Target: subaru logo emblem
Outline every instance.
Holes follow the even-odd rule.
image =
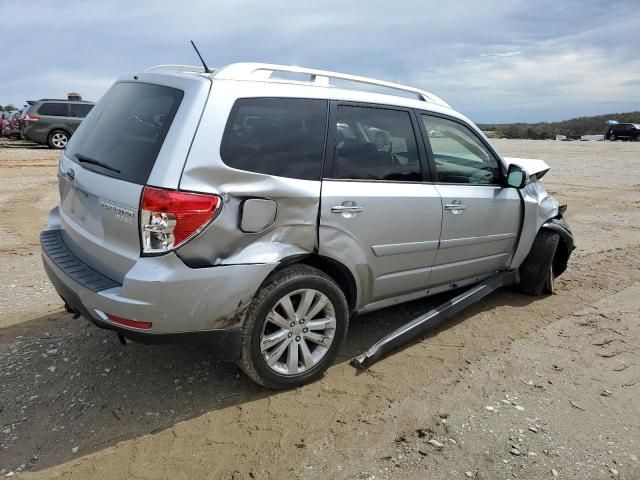
[[[73,180],[75,177],[75,173],[73,169],[74,168],[69,168],[66,173],[69,179]]]

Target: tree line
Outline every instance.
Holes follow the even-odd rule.
[[[9,104],[5,106],[0,105],[0,111],[11,111],[18,110],[14,105],[10,104]]]
[[[606,134],[609,127],[605,122],[608,120],[616,120],[621,123],[640,123],[640,111],[625,113],[616,113],[586,117],[580,117],[558,122],[523,123],[503,124],[479,124],[478,126],[484,131],[490,131],[494,132],[493,136],[500,138],[543,139],[555,139],[556,135],[565,135],[569,138],[578,138],[583,135],[598,134]]]

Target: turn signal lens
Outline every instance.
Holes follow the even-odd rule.
[[[142,243],[142,252],[151,254],[164,253],[177,248],[196,235],[210,223],[215,217],[222,205],[220,197],[216,195],[185,192],[168,190],[146,186],[143,191],[140,213],[140,224]]]

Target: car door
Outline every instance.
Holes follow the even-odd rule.
[[[629,124],[625,125],[625,130],[624,135],[626,139],[633,139],[635,136],[635,132],[634,125],[632,124]]]
[[[425,151],[420,148],[417,139],[418,126],[410,110],[398,108],[334,102],[331,106],[326,164],[324,168],[321,198],[319,233],[319,253],[345,264],[358,276],[361,287],[360,306],[424,288],[428,283],[440,236],[442,209],[440,197],[433,184],[429,182]]]
[[[421,113],[421,124],[427,144],[436,187],[442,198],[443,208],[443,218],[440,242],[429,283],[435,286],[458,281],[507,268],[517,245],[521,223],[522,209],[521,199],[517,189],[503,186],[503,173],[497,155],[479,135],[462,121],[444,116]]]

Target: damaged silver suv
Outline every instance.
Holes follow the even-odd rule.
[[[221,357],[237,362],[254,381],[271,388],[289,388],[319,377],[335,359],[352,315],[475,284],[497,272],[519,271],[521,290],[534,295],[553,292],[554,279],[564,271],[574,243],[557,201],[546,193],[539,180],[550,168],[541,160],[502,158],[473,123],[431,93],[401,85],[332,72],[276,65],[244,63],[209,72],[196,67],[162,66],[121,77],[87,116],[60,157],[59,176],[60,201],[41,236],[45,270],[69,310],[127,339],[148,343],[184,341],[205,342]]]

